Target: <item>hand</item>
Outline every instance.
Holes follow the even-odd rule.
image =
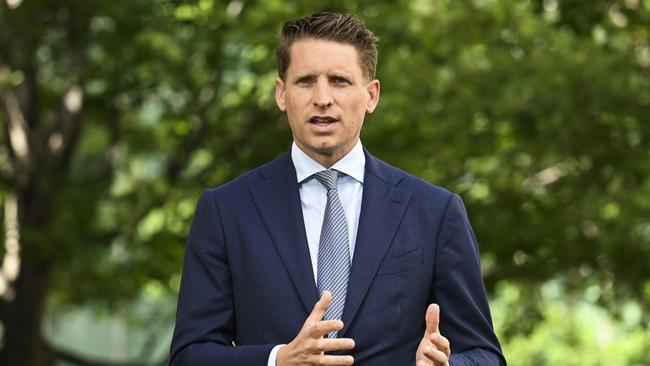
[[[325,352],[340,350],[346,350],[353,349],[355,345],[354,340],[349,338],[323,338],[328,333],[334,331],[340,331],[344,326],[343,322],[339,320],[322,320],[325,313],[331,304],[332,296],[331,292],[325,291],[313,309],[296,338],[288,344],[279,349],[276,358],[276,366],[295,366],[330,365],[351,365],[355,362],[351,355],[325,355]]]
[[[416,366],[448,366],[449,358],[451,353],[450,344],[448,340],[440,334],[439,327],[439,321],[440,309],[437,304],[431,304],[427,309],[425,317],[426,325],[426,330],[416,353]]]

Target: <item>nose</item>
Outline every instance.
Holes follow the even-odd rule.
[[[330,107],[333,103],[333,97],[329,86],[326,81],[319,80],[315,86],[313,100],[314,106],[321,108],[325,108]]]

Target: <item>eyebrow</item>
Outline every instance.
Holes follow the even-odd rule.
[[[300,79],[309,78],[313,78],[317,76],[314,74],[303,74],[302,75],[298,75],[294,78],[297,80]]]
[[[353,78],[345,74],[340,73],[336,73],[334,74],[328,75],[328,78],[341,78],[352,82]]]
[[[351,82],[353,81],[353,77],[345,73],[339,72],[334,72],[336,73],[327,74],[327,78],[329,79],[334,78],[342,78],[347,80]],[[317,77],[316,74],[310,73],[302,75],[299,75],[293,78],[292,81],[295,82],[307,79],[313,79]]]

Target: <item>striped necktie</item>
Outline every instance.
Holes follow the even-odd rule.
[[[327,200],[319,244],[317,271],[317,287],[321,296],[326,289],[333,294],[332,302],[324,316],[324,320],[335,319],[341,319],[345,303],[350,269],[350,258],[347,221],[337,190],[337,179],[340,172],[329,169],[315,173],[314,177],[327,189]],[[328,337],[333,338],[337,337],[337,332],[330,332]]]

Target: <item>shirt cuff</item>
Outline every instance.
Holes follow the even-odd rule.
[[[268,358],[267,366],[276,366],[276,359],[277,353],[281,347],[286,346],[283,344],[279,345],[276,345],[271,351],[269,355],[269,360]]]

